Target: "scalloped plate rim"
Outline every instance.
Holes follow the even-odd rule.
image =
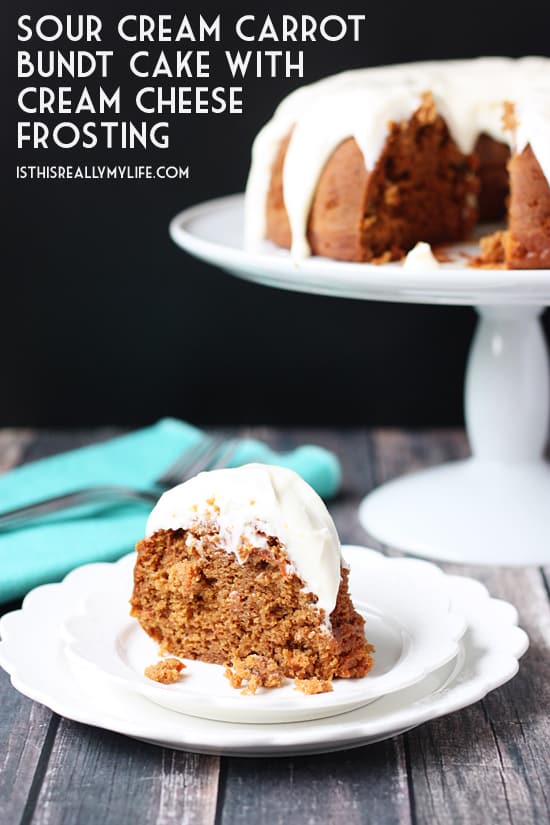
[[[261,696],[244,697],[239,694],[207,693],[187,688],[185,680],[178,684],[178,692],[171,686],[156,685],[137,673],[124,661],[115,644],[96,650],[89,646],[90,633],[103,632],[103,638],[109,633],[111,624],[115,627],[113,642],[135,624],[122,609],[122,599],[111,605],[108,597],[104,605],[93,604],[99,595],[104,595],[108,586],[104,579],[101,584],[101,594],[91,590],[80,609],[65,620],[63,627],[67,641],[66,654],[72,659],[93,666],[99,678],[105,678],[174,711],[221,721],[244,721],[247,716],[252,723],[269,723],[295,721],[342,713],[413,685],[457,657],[459,642],[466,629],[465,618],[453,610],[450,598],[445,591],[439,594],[428,629],[416,627],[417,635],[401,621],[394,621],[402,635],[409,634],[409,641],[393,669],[373,682],[367,678],[346,683],[338,683],[334,692],[311,697],[282,695],[277,691],[267,691]],[[416,561],[411,565],[399,559],[365,554],[362,548],[345,546],[344,556],[353,555],[352,571],[360,571],[367,576],[373,564],[384,571],[382,580],[396,581],[395,572],[386,574],[385,569],[408,567],[407,586],[411,571],[415,572],[417,586],[421,586],[428,576],[438,578],[443,586],[445,580],[443,572],[433,564]],[[122,578],[127,574],[125,561],[112,571],[110,585],[114,591],[123,586],[129,586]],[[392,623],[387,610],[384,616],[380,603],[369,611],[382,615],[387,624]],[[425,658],[429,644],[437,645],[430,659]],[[409,603],[417,615],[416,593]],[[358,601],[351,578],[350,587],[354,601]],[[434,633],[431,639],[423,640],[421,633]],[[217,677],[219,666],[207,665]],[[434,586],[428,583],[428,591]]]
[[[225,741],[221,745],[219,732],[213,735],[207,730],[201,730],[200,736],[182,736],[182,732],[174,733],[174,721],[182,715],[158,708],[167,718],[166,724],[159,722],[149,726],[140,719],[127,718],[95,707],[92,711],[87,703],[80,701],[81,694],[78,683],[66,665],[62,675],[69,685],[69,697],[52,695],[51,691],[19,678],[17,671],[17,642],[14,656],[10,656],[9,638],[0,642],[0,664],[10,673],[13,686],[26,696],[75,721],[114,731],[150,743],[204,753],[231,753],[247,756],[292,753],[317,753],[359,746],[391,737],[431,720],[459,710],[480,700],[490,692],[513,678],[519,667],[518,660],[528,648],[529,641],[526,633],[514,623],[506,622],[503,629],[515,638],[514,646],[498,656],[499,672],[477,674],[460,683],[468,662],[467,641],[465,658],[458,673],[453,674],[448,684],[412,702],[371,719],[344,719],[357,712],[317,722],[306,730],[310,723],[291,723],[277,726],[211,722],[216,731],[221,727],[225,734]],[[41,586],[31,593],[21,609],[8,614],[0,620],[0,634],[11,634],[10,624],[28,620],[33,601],[39,591],[43,597],[53,596],[53,608],[61,611],[64,602],[57,597],[64,590],[70,596],[72,590],[78,590],[84,567],[86,578],[94,567],[99,575],[103,569],[114,563],[102,562],[83,566],[70,573],[63,582]],[[477,598],[490,610],[493,601],[484,587],[475,579],[449,574],[450,580],[472,587],[479,597],[480,589],[488,594],[486,599]],[[61,656],[60,641],[59,637],[50,640],[53,655]],[[327,731],[330,720],[339,719],[339,731]],[[369,712],[379,709],[382,699],[360,710]],[[267,727],[270,732],[269,742],[265,741],[264,731]],[[377,551],[364,548],[370,553],[378,555]],[[469,630],[476,627],[470,621]],[[277,737],[272,736],[276,727]],[[397,692],[392,698],[400,698]]]

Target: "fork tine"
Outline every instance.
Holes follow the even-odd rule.
[[[227,441],[220,450],[213,463],[208,466],[209,471],[210,470],[222,469],[228,467],[233,456],[239,444],[239,439],[233,438]]]
[[[209,444],[207,448],[196,460],[192,465],[187,468],[183,475],[182,481],[190,478],[200,472],[208,469],[215,458],[220,448],[224,442],[224,436],[211,436]]]
[[[195,468],[203,458],[210,455],[213,447],[214,438],[208,436],[203,438],[177,458],[164,472],[157,480],[157,484],[161,486],[169,486],[183,481],[185,477],[192,475],[196,472]]]
[[[157,484],[162,485],[166,484],[172,479],[178,477],[185,467],[195,461],[206,449],[210,442],[210,438],[208,437],[205,439],[202,438],[197,442],[178,456],[176,460],[170,465],[156,481]]]

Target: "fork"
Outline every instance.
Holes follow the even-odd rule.
[[[220,469],[228,466],[238,445],[238,439],[225,440],[222,436],[213,436],[203,439],[186,451],[155,480],[149,489],[140,489],[119,485],[100,485],[87,487],[45,499],[20,507],[0,513],[0,531],[20,528],[28,525],[44,516],[79,506],[97,503],[108,503],[130,501],[141,501],[156,502],[163,491],[185,481],[201,471],[209,469]]]

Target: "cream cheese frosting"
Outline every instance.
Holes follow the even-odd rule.
[[[419,242],[415,246],[407,255],[403,264],[403,268],[408,271],[415,272],[430,270],[439,269],[440,265],[433,253],[430,244],[423,242]]]
[[[322,499],[298,474],[286,468],[259,464],[250,464],[237,468],[204,472],[164,493],[149,516],[146,531],[148,536],[160,530],[190,529],[198,524],[215,523],[224,547],[241,561],[240,550],[247,542],[258,548],[268,548],[268,537],[277,537],[283,546],[292,568],[304,582],[306,590],[318,596],[317,606],[325,611],[327,620],[335,606],[341,575],[340,568],[343,563],[338,535],[333,521]]]
[[[420,105],[423,93],[431,92],[438,110],[446,121],[453,139],[465,154],[472,151],[480,134],[484,133],[520,151],[529,143],[550,184],[550,59],[542,57],[508,58],[492,58],[415,63],[348,71],[298,89],[283,100],[254,142],[245,202],[245,244],[252,250],[266,237],[266,202],[273,163],[282,140],[292,133],[285,159],[283,174],[283,193],[291,231],[293,258],[299,259],[311,254],[307,239],[307,222],[318,179],[328,159],[341,142],[352,136],[363,154],[367,170],[373,168],[383,148],[388,132],[388,123],[410,118]],[[516,134],[504,129],[503,113],[506,100],[515,103],[518,126]]]

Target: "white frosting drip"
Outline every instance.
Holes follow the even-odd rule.
[[[331,516],[320,497],[299,475],[286,468],[259,464],[251,464],[238,468],[204,472],[164,493],[149,516],[146,531],[148,536],[160,530],[188,529],[200,523],[214,522],[218,528],[224,548],[241,559],[239,552],[245,542],[262,549],[268,549],[267,537],[277,537],[283,546],[293,569],[305,584],[305,590],[318,596],[317,606],[325,611],[327,620],[335,606],[341,576],[340,569],[342,559],[339,538]]]
[[[430,244],[423,242],[419,242],[406,256],[403,266],[405,270],[415,272],[424,272],[424,271],[437,269],[441,266],[433,254]]]
[[[520,153],[529,143],[547,179],[550,184],[550,88],[542,85],[534,88],[518,103],[516,110],[516,117],[518,121],[516,136],[517,143],[516,150]]]
[[[292,131],[283,171],[283,193],[292,235],[292,255],[296,258],[306,257],[310,252],[306,237],[309,212],[318,180],[324,166],[338,145],[347,138],[353,137],[361,149],[367,170],[373,168],[385,143],[389,123],[409,118],[418,108],[423,93],[431,91],[438,110],[445,119],[453,138],[463,153],[471,153],[480,134],[484,133],[513,147],[514,135],[503,128],[503,103],[508,100],[516,104],[519,122],[516,141],[519,152],[529,143],[550,184],[550,58],[528,57],[519,59],[501,58],[416,63],[349,71],[298,89],[282,101],[271,120],[259,133],[254,143],[245,204],[245,242],[250,249],[256,247],[266,234],[266,201],[273,163],[281,141]]]

